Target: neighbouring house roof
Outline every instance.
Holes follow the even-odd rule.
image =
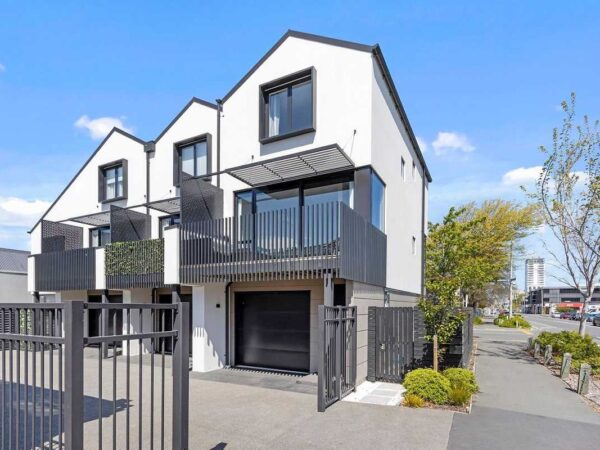
[[[10,273],[27,274],[27,259],[30,253],[26,251],[11,249],[0,248],[0,272],[6,273]]]

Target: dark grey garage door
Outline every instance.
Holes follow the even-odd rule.
[[[294,371],[308,372],[310,364],[310,291],[294,291],[292,292],[247,292],[235,294],[235,353],[236,365]]]

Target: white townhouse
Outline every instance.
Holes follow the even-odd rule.
[[[364,45],[289,30],[222,99],[212,103],[194,97],[154,140],[145,140],[114,128],[32,229],[32,255],[29,259],[29,290],[35,295],[53,292],[57,301],[148,303],[191,302],[192,370],[209,371],[232,365],[308,373],[317,371],[317,305],[358,305],[358,379],[366,377],[367,345],[367,307],[413,303],[422,292],[429,173],[379,46]],[[99,318],[90,311],[85,327],[89,336],[99,333]],[[116,333],[129,326],[119,317]]]

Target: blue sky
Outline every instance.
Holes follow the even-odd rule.
[[[439,220],[450,205],[496,197],[522,199],[518,187],[542,161],[537,146],[549,143],[552,127],[560,123],[559,103],[573,91],[578,93],[579,111],[600,118],[600,92],[598,88],[600,33],[600,3],[592,1],[548,1],[450,2],[446,1],[312,2],[85,2],[24,2],[0,0],[0,246],[28,248],[27,228],[43,211],[47,203],[55,198],[100,141],[90,133],[103,128],[97,118],[111,118],[144,139],[154,138],[193,95],[211,101],[224,95],[288,28],[359,42],[380,44],[414,129],[423,144],[425,155],[434,179],[430,193],[430,219]],[[542,253],[538,236],[530,239],[531,252]]]

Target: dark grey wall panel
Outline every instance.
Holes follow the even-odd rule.
[[[199,178],[192,178],[182,175],[186,178],[182,180],[180,189],[181,191],[181,223],[188,223],[223,218],[223,190],[207,181]]]
[[[151,238],[151,219],[149,215],[127,209],[122,208],[112,205],[110,211],[111,242],[118,242],[139,241]]]
[[[66,250],[78,249],[83,247],[83,229],[80,227],[51,221],[43,220],[41,227],[41,249],[42,253],[63,251]]]

